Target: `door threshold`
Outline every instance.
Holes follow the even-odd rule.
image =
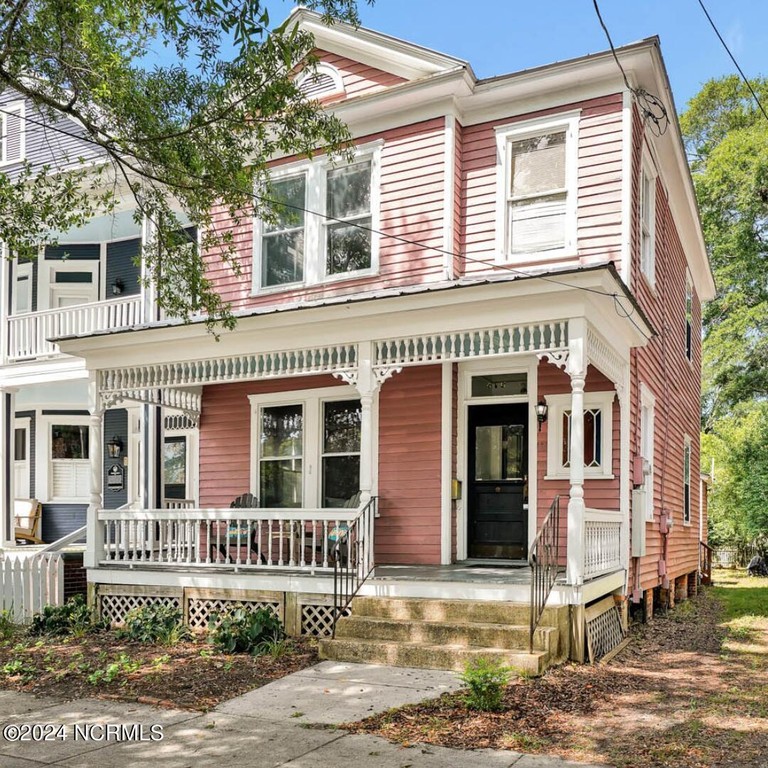
[[[488,558],[469,558],[459,564],[470,568],[474,567],[479,568],[490,568],[494,567],[503,568],[519,568],[528,566],[528,561],[524,559],[510,559]]]

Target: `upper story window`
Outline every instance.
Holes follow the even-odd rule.
[[[689,361],[692,361],[693,355],[693,288],[689,275],[686,281],[685,310],[685,346],[686,356]]]
[[[310,99],[318,99],[333,95],[344,95],[345,89],[341,75],[337,69],[331,65],[324,62],[319,62],[314,69],[301,73],[297,80],[297,87]]]
[[[254,241],[254,291],[272,290],[376,273],[378,266],[378,240],[372,233],[378,226],[379,145],[359,152],[353,163],[335,168],[326,159],[274,171],[270,195],[276,203],[276,218],[270,222],[256,221]]]
[[[584,394],[584,477],[612,479],[612,428],[614,392],[593,392]],[[545,396],[548,407],[548,425],[547,478],[569,477],[571,462],[571,394]]]
[[[22,161],[25,156],[25,138],[24,101],[3,105],[0,115],[0,163],[9,164]]]
[[[657,174],[649,161],[644,161],[641,177],[640,202],[640,270],[653,288],[655,282],[655,256],[656,178]]]
[[[499,162],[497,179],[498,197],[497,235],[499,253],[505,258],[519,259],[523,256],[535,254],[539,257],[558,257],[576,248],[576,216],[577,144],[578,116],[567,115],[557,119],[537,120],[497,129],[497,146]]]

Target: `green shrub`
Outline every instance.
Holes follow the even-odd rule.
[[[102,621],[94,621],[91,610],[81,595],[76,595],[60,606],[46,606],[43,611],[33,616],[30,631],[34,635],[50,635],[59,636],[64,635],[81,636],[87,633],[103,629],[108,625]]]
[[[497,711],[501,708],[504,690],[511,677],[513,670],[509,667],[481,657],[467,663],[460,679],[470,688],[465,701],[470,708],[482,711]]]
[[[1,611],[0,612],[0,640],[6,640],[11,638],[16,632],[19,626],[15,623],[12,610],[6,609]]]
[[[159,603],[151,603],[132,609],[126,614],[123,628],[118,632],[119,636],[125,639],[145,643],[159,643],[165,645],[173,645],[190,637],[190,631],[183,623],[182,614],[179,608]]]
[[[284,635],[279,618],[271,611],[265,608],[250,611],[242,607],[227,610],[223,615],[213,614],[210,620],[220,622],[209,631],[211,639],[218,649],[226,653],[251,653],[255,655],[270,652]]]

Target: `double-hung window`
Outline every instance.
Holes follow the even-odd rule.
[[[264,507],[341,507],[359,491],[360,478],[361,428],[361,404],[351,387],[334,387],[281,394],[251,396],[253,437],[252,486]]]
[[[613,404],[615,392],[596,392],[584,394],[583,428],[584,476],[595,478],[612,478],[612,432]],[[547,478],[569,477],[571,463],[571,395],[547,395],[546,400],[548,407],[548,425]]]
[[[87,423],[53,423],[50,427],[50,481],[49,495],[51,500],[71,501],[88,499],[90,494],[89,432]]]
[[[655,283],[655,226],[656,208],[655,204],[656,190],[656,174],[648,160],[643,163],[641,178],[640,201],[640,268],[642,273],[646,278],[649,284],[653,287]]]
[[[273,219],[255,222],[254,247],[254,291],[269,291],[376,273],[378,266],[378,241],[374,234],[379,224],[378,189],[380,142],[363,148],[359,148],[353,161],[345,165],[334,165],[326,157],[300,165],[293,164],[273,171],[269,196],[273,203],[274,214]]]
[[[499,194],[497,223],[498,247],[502,257],[506,259],[535,254],[539,257],[560,256],[566,251],[575,250],[576,220],[576,156],[578,116],[572,115],[497,129],[497,149],[499,160],[497,184]]]

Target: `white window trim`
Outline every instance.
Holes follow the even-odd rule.
[[[100,259],[86,259],[48,260],[44,259],[44,253],[38,257],[39,264],[38,271],[38,310],[53,309],[53,291],[55,290],[63,295],[83,292],[84,286],[90,286],[92,299],[86,303],[94,303],[99,300],[100,288],[100,274],[104,271],[101,267],[105,252],[105,244],[101,243]],[[55,275],[61,272],[91,272],[92,278],[90,283],[73,284],[56,282]],[[44,300],[45,305],[41,306]]]
[[[275,181],[304,174],[306,178],[305,209],[314,213],[305,213],[304,256],[304,280],[272,286],[261,286],[263,225],[260,219],[253,219],[253,249],[252,296],[265,295],[293,290],[312,285],[338,282],[377,275],[379,271],[380,236],[374,234],[380,227],[380,196],[382,139],[355,148],[351,164],[371,159],[371,230],[371,266],[366,269],[332,275],[326,274],[326,200],[326,179],[328,171],[344,166],[332,162],[326,155],[311,162],[298,162],[282,165],[270,171],[270,177]]]
[[[13,267],[14,272],[13,283],[13,299],[12,303],[13,315],[24,314],[28,314],[33,311],[33,266],[32,262],[18,262],[18,260],[14,260]],[[19,312],[18,307],[19,285],[18,278],[26,276],[25,287],[28,292],[28,297],[29,309],[25,312]]]
[[[495,131],[497,153],[496,176],[496,260],[500,263],[553,260],[575,256],[577,252],[577,212],[579,124],[580,110],[496,127]],[[507,191],[509,184],[509,149],[511,142],[563,129],[566,131],[566,207],[565,242],[562,248],[526,253],[510,254],[508,245],[509,241],[507,207]]]
[[[641,274],[650,288],[655,291],[656,283],[655,267],[656,257],[656,189],[658,181],[658,173],[655,163],[648,152],[644,152],[641,163],[639,221],[640,233],[639,242],[640,249],[639,258],[639,266]],[[643,253],[643,182],[646,177],[651,181],[650,188],[650,217],[648,238],[650,242],[650,253],[648,270],[645,269]]]
[[[693,474],[692,467],[692,440],[686,433],[683,438],[683,497],[682,520],[684,526],[692,526],[692,511],[693,507],[692,498],[692,489],[693,491],[692,478]],[[689,491],[688,496],[688,502],[687,517],[686,519],[685,496],[685,487],[686,483],[685,468],[685,456],[686,450],[688,453],[688,487]]]
[[[164,430],[163,439],[184,437],[186,446],[186,465],[185,469],[186,475],[186,485],[187,498],[199,500],[199,476],[198,472],[199,460],[199,430],[194,428],[189,429],[169,430]],[[163,472],[162,485],[165,486],[164,463],[163,464]]]
[[[81,504],[90,502],[90,488],[84,496],[72,497],[53,497],[52,478],[51,435],[51,429],[54,424],[65,425],[89,426],[89,416],[81,416],[66,414],[40,416],[37,425],[37,455],[43,457],[45,467],[42,478],[38,475],[36,485],[36,491],[41,501],[69,504]],[[89,455],[91,449],[89,436]],[[38,468],[42,465],[38,462]]]
[[[303,406],[302,480],[302,508],[319,508],[322,495],[322,460],[323,456],[322,421],[323,417],[322,410],[323,404],[327,402],[360,399],[360,395],[353,386],[340,386],[253,395],[248,395],[251,411],[251,457],[250,478],[251,493],[258,497],[260,488],[260,413],[262,408],[294,404]],[[364,447],[361,443],[361,454]]]
[[[30,496],[31,490],[31,470],[33,457],[31,455],[31,417],[14,418],[14,430],[21,429],[25,430],[26,454],[26,459],[22,460],[15,459],[15,433],[14,436],[14,493],[17,498],[26,498]],[[24,473],[26,482],[25,493],[22,494],[19,487],[17,476],[21,468]]]
[[[2,135],[2,140],[0,143],[0,166],[4,166],[22,162],[26,156],[26,135],[25,104],[23,100],[2,105],[3,112],[0,115],[0,131]],[[19,114],[20,121],[19,158],[7,159],[7,122],[9,117],[8,112],[15,112]]]
[[[570,469],[561,463],[561,453],[563,436],[562,417],[564,411],[571,410],[572,402],[571,394],[545,395],[548,411],[547,462],[547,474],[544,479],[566,479],[570,477]],[[612,465],[613,453],[613,404],[616,394],[613,390],[605,392],[589,392],[584,394],[584,410],[600,408],[602,412],[601,450],[603,458],[602,467],[584,467],[584,478],[589,479],[613,479]]]
[[[654,495],[655,473],[654,461],[655,441],[655,397],[646,384],[640,383],[641,418],[640,418],[641,440],[640,444],[642,457],[648,464],[647,471],[644,475],[645,503],[645,522],[654,522]],[[643,409],[647,409],[649,414],[649,422],[647,427],[642,418]],[[649,455],[644,455],[643,451],[646,443]],[[645,434],[646,427],[651,432],[650,436]]]

